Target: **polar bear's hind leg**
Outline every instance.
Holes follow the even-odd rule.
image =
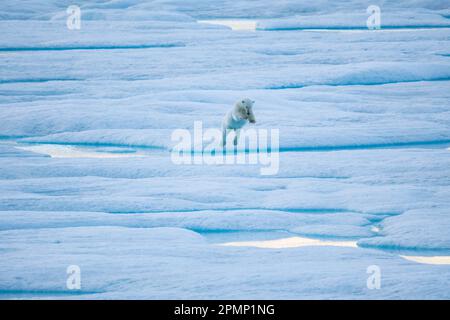
[[[237,146],[240,134],[240,129],[234,129],[235,133],[234,141],[233,141],[235,146]]]

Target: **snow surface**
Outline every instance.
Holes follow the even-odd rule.
[[[14,0],[0,7],[0,210],[0,298],[127,299],[223,298],[240,299],[399,299],[450,299],[450,270],[450,10],[448,1],[417,0],[381,1],[300,1],[296,0],[266,1],[97,0],[80,2],[82,15],[81,30],[66,29],[66,9],[72,1],[27,1],[25,5]],[[203,121],[203,128],[218,128],[225,112],[242,96],[255,100],[256,129],[280,129],[280,165],[276,176],[260,176],[260,165],[176,165],[170,161],[171,134],[174,129],[192,129],[195,121]],[[367,5],[381,6],[381,30],[366,30]],[[379,265],[383,282],[379,291],[366,288],[368,266]],[[81,266],[81,290],[71,290],[66,287],[68,265]]]

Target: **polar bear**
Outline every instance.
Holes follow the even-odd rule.
[[[248,121],[251,123],[256,123],[256,122],[252,107],[255,102],[248,98],[244,98],[244,99],[237,101],[233,109],[228,111],[225,116],[222,123],[222,144],[224,148],[226,145],[227,132],[230,130],[234,130],[236,134],[234,138],[234,145],[237,145],[240,130]]]

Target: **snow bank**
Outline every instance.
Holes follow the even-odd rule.
[[[257,28],[260,30],[293,30],[324,29],[336,30],[345,29],[358,29],[367,30],[368,28],[366,23],[369,16],[361,6],[359,12],[355,10],[351,12],[343,12],[319,15],[302,15],[281,19],[275,19],[259,20]],[[450,27],[450,21],[437,12],[435,13],[428,13],[418,12],[413,9],[392,12],[381,7],[380,15],[381,17],[381,29],[392,28],[423,28]]]
[[[450,236],[448,231],[450,226],[450,217],[446,208],[430,208],[424,209],[410,210],[405,212],[400,216],[394,217],[390,217],[384,220],[381,225],[381,236],[369,239],[360,240],[358,244],[363,246],[372,247],[378,247],[396,249],[429,250],[450,250]],[[430,221],[436,221],[436,223],[430,223]]]
[[[92,146],[131,146],[139,148],[170,149],[172,143],[170,139],[172,130],[168,129],[143,129],[139,130],[135,129],[115,129],[110,130],[89,130],[78,132],[67,132],[39,137],[25,138],[20,140],[29,143],[73,145]]]
[[[0,157],[3,158],[27,157],[46,157],[48,156],[37,153],[32,152],[19,149],[12,146],[6,145],[0,145]]]
[[[355,226],[354,230],[348,229],[344,236],[359,236],[354,231],[359,231],[369,227],[370,221],[366,218],[371,216],[358,213],[342,212],[334,214],[294,213],[272,210],[254,210],[208,210],[200,211],[144,213],[140,214],[111,214],[99,212],[58,212],[18,211],[13,214],[6,211],[0,212],[2,222],[1,230],[42,228],[57,228],[75,226],[79,227],[96,226],[114,226],[140,228],[173,227],[190,229],[201,233],[227,231],[251,231],[286,230],[297,231],[291,226],[301,226],[306,227],[311,225],[324,228],[333,226],[338,230],[344,230],[346,226]]]
[[[71,299],[108,299],[122,297],[139,299],[226,298],[260,298],[271,299],[308,297],[313,298],[418,298],[427,293],[426,298],[448,298],[448,268],[444,266],[423,266],[385,253],[355,248],[321,247],[308,247],[276,250],[268,249],[227,247],[207,244],[201,237],[189,231],[170,228],[154,229],[142,228],[93,227],[85,228],[38,229],[33,232],[18,230],[0,232],[0,245],[4,259],[0,259],[0,284],[2,298],[23,297]],[[367,275],[366,270],[368,265],[379,264],[383,273],[383,290],[368,290],[366,286]],[[71,291],[66,288],[66,270],[69,265],[79,265],[81,272],[81,291]],[[348,288],[343,293],[342,287]],[[40,263],[45,258],[45,264]]]

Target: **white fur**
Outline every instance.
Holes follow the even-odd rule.
[[[252,123],[256,123],[252,108],[254,103],[255,102],[247,98],[237,101],[233,109],[228,111],[225,116],[222,123],[222,145],[225,146],[226,144],[227,132],[230,130],[234,130],[236,134],[234,140],[234,145],[238,145],[237,144],[239,137],[240,129],[249,121]]]

